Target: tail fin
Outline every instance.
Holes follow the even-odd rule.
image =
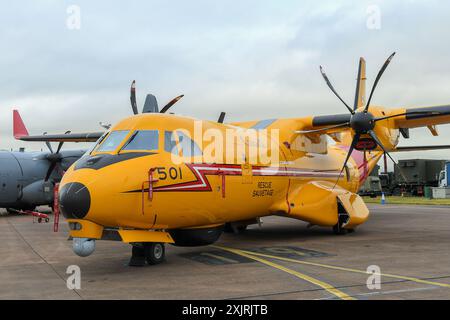
[[[28,136],[29,134],[21,117],[18,111],[19,110],[13,110],[13,134],[15,139],[18,139],[25,136]]]
[[[359,63],[358,73],[357,80],[357,84],[356,88],[354,105],[355,109],[358,108],[365,106],[366,100],[365,102],[366,96],[366,64],[365,59],[361,56]]]

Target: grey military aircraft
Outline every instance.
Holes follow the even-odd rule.
[[[55,151],[49,141],[33,139],[26,139],[29,137],[28,132],[17,110],[13,110],[13,134],[16,139],[28,141],[45,141],[49,150],[40,152],[8,151],[0,151],[0,208],[6,208],[10,211],[21,210],[33,210],[36,206],[43,205],[52,205],[53,201],[53,192],[54,184],[60,181],[65,171],[78,159],[87,151],[85,150],[69,150],[65,151],[61,150],[64,142],[60,141]],[[96,141],[104,132],[89,133],[89,141]],[[75,134],[78,136],[87,136],[82,134]],[[43,135],[45,139],[51,136]]]

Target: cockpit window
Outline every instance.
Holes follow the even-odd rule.
[[[158,150],[158,145],[159,135],[157,130],[142,130],[138,131],[135,131],[131,136],[127,142],[121,150]]]
[[[102,135],[96,142],[95,144],[94,144],[84,153],[82,157],[88,156],[89,155],[97,148],[99,144],[101,144],[105,138],[109,133],[109,131],[105,131]]]
[[[182,156],[185,157],[189,157],[202,155],[202,152],[198,145],[192,140],[187,135],[180,131],[176,131],[177,134],[179,139],[179,145],[182,151]]]
[[[118,130],[116,131],[112,131],[106,138],[100,146],[96,151],[100,152],[104,152],[113,151],[117,148],[130,131],[128,130]]]

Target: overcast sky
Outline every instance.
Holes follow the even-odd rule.
[[[130,114],[129,85],[136,78],[138,99],[141,108],[147,92],[155,94],[161,106],[175,96],[185,94],[185,98],[172,108],[175,112],[200,118],[216,119],[222,110],[227,112],[227,121],[342,113],[346,110],[326,86],[317,67],[322,64],[336,88],[348,103],[353,103],[358,58],[363,55],[367,61],[368,91],[380,66],[392,51],[398,52],[377,88],[372,104],[390,107],[407,107],[450,103],[450,43],[448,39],[450,27],[450,3],[446,1],[263,1],[259,0],[223,1],[217,0],[187,1],[35,1],[11,1],[0,10],[0,149],[24,147],[35,150],[46,146],[14,141],[12,137],[12,108],[18,107],[31,134],[65,132],[100,131],[99,121],[113,123]],[[436,139],[425,129],[411,130],[411,140],[402,140],[400,145],[449,143],[450,125],[439,127],[441,136]],[[450,158],[450,151],[402,154],[395,157]],[[73,24],[78,8],[80,15],[79,29]],[[82,146],[73,144],[69,148]]]

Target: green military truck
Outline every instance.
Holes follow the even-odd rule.
[[[385,194],[396,195],[425,196],[425,187],[437,187],[439,183],[439,175],[445,166],[446,160],[422,159],[408,159],[406,160],[400,160],[398,164],[400,168],[394,167],[394,172],[380,173],[379,176],[382,190]],[[403,174],[400,173],[400,169]]]
[[[375,167],[367,178],[364,183],[360,188],[358,192],[359,195],[364,196],[377,197],[375,196],[381,195],[382,191],[382,188],[379,176],[379,170],[380,168],[377,164]]]

